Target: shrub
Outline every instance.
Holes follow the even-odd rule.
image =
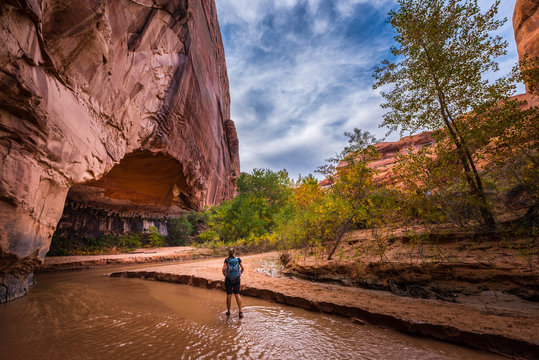
[[[119,238],[120,242],[119,246],[127,252],[132,251],[136,249],[141,247],[141,235],[139,234],[129,234],[122,236]]]
[[[198,235],[198,239],[200,243],[208,243],[215,242],[219,241],[219,236],[217,232],[212,230],[208,230]]]
[[[147,233],[145,234],[144,243],[144,247],[148,248],[159,247],[165,246],[164,236],[160,234],[155,226],[151,226],[147,229]]]
[[[170,221],[168,227],[168,232],[167,241],[170,246],[182,246],[190,244],[190,236],[193,234],[194,230],[193,224],[185,216],[180,218],[175,218]]]

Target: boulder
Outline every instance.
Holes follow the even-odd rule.
[[[176,214],[185,209],[199,209],[233,197],[235,180],[239,173],[238,140],[233,122],[230,118],[230,98],[224,53],[214,1],[201,0],[122,0],[112,1],[90,0],[8,0],[0,3],[0,110],[0,303],[24,295],[32,281],[32,272],[41,263],[49,248],[51,238],[61,217],[68,192],[70,208],[100,208],[138,215],[143,213]]]

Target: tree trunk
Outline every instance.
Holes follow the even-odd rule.
[[[433,78],[436,88],[442,118],[458,151],[461,162],[464,168],[466,178],[472,194],[480,201],[480,212],[482,220],[482,225],[487,228],[495,228],[496,225],[495,220],[488,206],[488,203],[483,188],[481,179],[476,168],[472,157],[466,145],[466,142],[458,130],[448,109],[445,99],[445,94],[442,90],[435,72],[432,67],[432,61],[425,45],[421,41],[421,45],[426,54],[429,70]],[[472,178],[471,173],[475,176]]]
[[[487,228],[491,229],[496,227],[496,223],[491,211],[490,211],[484,191],[481,179],[476,168],[472,157],[465,145],[464,139],[456,134],[452,128],[450,122],[444,118],[444,121],[449,130],[454,143],[460,155],[462,165],[463,165],[467,181],[473,196],[480,202],[480,206],[479,210],[482,218],[482,225]]]
[[[335,243],[328,256],[327,260],[331,260],[332,257],[334,253],[338,247],[344,234],[348,229],[351,222],[352,218],[348,218],[343,224],[341,228],[337,234],[334,240]]]

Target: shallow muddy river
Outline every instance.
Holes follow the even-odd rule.
[[[0,305],[0,359],[11,359],[236,359],[252,358],[273,359],[494,359],[498,356],[432,340],[414,337],[372,326],[357,325],[346,319],[307,311],[254,298],[244,297],[244,319],[238,319],[236,307],[231,318],[225,316],[225,293],[219,290],[210,290],[175,284],[124,278],[108,278],[101,274],[113,271],[109,268],[66,273],[40,274],[29,295],[17,301]]]

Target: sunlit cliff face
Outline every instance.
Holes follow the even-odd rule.
[[[0,187],[0,285],[0,303],[26,294],[33,270],[44,259],[66,203],[70,204],[72,219],[83,220],[76,213],[81,209],[95,208],[104,214],[112,213],[135,217],[177,214],[181,209],[199,209],[233,197],[235,177],[239,175],[238,139],[230,115],[230,100],[224,52],[214,2],[205,0],[133,1],[24,0],[0,2]]]

